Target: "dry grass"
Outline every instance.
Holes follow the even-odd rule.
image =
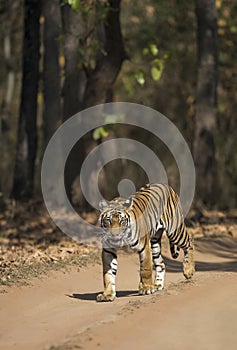
[[[71,266],[84,266],[89,263],[100,262],[100,254],[99,250],[76,242],[69,238],[58,230],[52,221],[41,203],[30,203],[20,206],[13,203],[9,203],[5,211],[0,215],[0,292],[5,292],[4,286],[21,285],[28,284],[31,277],[38,277],[44,275],[50,270],[67,269]]]

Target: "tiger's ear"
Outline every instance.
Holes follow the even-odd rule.
[[[108,208],[108,202],[104,199],[103,199],[99,201],[99,210],[102,212],[106,209]]]
[[[127,208],[129,207],[133,204],[133,200],[132,197],[131,197],[127,199],[123,205],[126,209]]]

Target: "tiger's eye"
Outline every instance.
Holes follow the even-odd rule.
[[[106,217],[104,220],[107,225],[111,224],[111,218],[110,217]]]
[[[120,222],[121,224],[125,224],[126,223],[126,219],[127,218],[124,217],[120,218]]]

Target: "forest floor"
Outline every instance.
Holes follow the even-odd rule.
[[[167,240],[164,236],[164,253],[167,269],[165,289],[150,296],[137,296],[139,263],[137,255],[120,253],[117,283],[117,299],[112,303],[95,303],[96,294],[102,290],[102,270],[99,251],[76,243],[61,234],[53,224],[41,205],[33,205],[23,207],[8,206],[3,214],[0,214],[0,240],[1,244],[0,261],[0,348],[6,350],[15,349],[19,350],[46,349],[54,350],[91,349],[101,348],[106,349],[157,349],[161,346],[165,349],[235,349],[237,341],[236,325],[237,313],[237,215],[235,210],[227,213],[213,212],[191,213],[187,221],[190,232],[194,233],[196,250],[195,255],[197,272],[191,282],[185,282],[182,275],[181,258],[177,261],[171,259],[167,247]],[[91,213],[90,220],[96,220],[95,216]]]

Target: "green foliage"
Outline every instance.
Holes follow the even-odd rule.
[[[161,69],[154,66],[151,68],[151,75],[153,79],[154,80],[156,81],[160,79],[162,72],[162,70]]]
[[[107,137],[109,134],[107,130],[103,127],[98,127],[100,128],[96,128],[93,132],[93,138],[95,141],[99,141],[97,140],[104,138],[102,137]]]
[[[82,44],[79,48],[79,51],[81,55],[81,59],[79,63],[79,68],[88,70],[92,70],[95,68],[98,56],[107,54],[105,49],[101,43],[101,38],[98,38],[96,33],[98,28],[100,28],[101,24],[106,23],[108,12],[110,8],[108,2],[99,2],[95,0],[88,4],[81,0],[66,0],[74,11],[80,11],[82,18],[85,23],[85,28],[86,28],[84,37],[80,40]],[[132,87],[134,80],[141,88],[145,85],[148,75],[155,81],[160,80],[164,69],[164,58],[159,54],[159,50],[157,44],[151,40],[147,46],[142,49],[139,62],[134,62],[134,66],[141,66],[141,67],[133,69],[130,74],[130,89],[127,85],[127,91],[129,88],[129,95],[133,94],[134,90]],[[144,65],[149,66],[149,72],[147,72],[142,68]]]
[[[165,57],[158,57],[159,53],[159,50],[156,44],[155,43],[151,43],[147,46],[149,47],[145,47],[142,52],[143,54],[143,56],[148,56],[149,64],[151,66],[150,71],[151,76],[154,81],[158,81],[161,77],[164,69],[164,60],[169,56],[165,55],[163,56]],[[157,58],[150,60],[149,60],[149,56],[153,56]]]
[[[97,141],[103,138],[108,137],[110,132],[113,131],[114,131],[115,128],[113,124],[120,122],[120,123],[124,122],[125,118],[126,117],[122,114],[104,114],[103,116],[104,120],[105,126],[94,129],[92,136],[95,141]]]
[[[134,78],[135,78],[135,79],[140,86],[144,86],[145,82],[145,74],[144,70],[140,69],[138,70],[137,70],[133,72],[132,71],[131,77]]]
[[[162,59],[157,58],[152,61],[151,73],[151,77],[152,75],[153,80],[158,81],[160,79],[164,69],[164,66],[163,59]]]
[[[80,16],[78,20],[83,21],[83,32],[79,40],[80,44],[78,48],[80,55],[80,62],[78,62],[78,67],[87,71],[93,70],[95,68],[98,57],[107,55],[107,53],[103,45],[103,41],[100,34],[102,30],[103,26],[107,20],[108,13],[110,9],[109,3],[96,0],[93,0],[89,2],[84,0],[65,0],[72,8],[75,12],[79,13]]]
[[[152,43],[151,43],[148,48],[143,49],[143,53],[145,54],[149,54],[150,52],[153,56],[157,56],[159,52],[159,51],[156,44]]]
[[[165,66],[165,61],[169,56],[166,54],[163,55],[159,54],[159,49],[155,43],[149,43],[149,45],[143,48],[140,53],[139,62],[132,62],[131,66],[137,66],[135,65],[141,66],[141,68],[132,69],[127,78],[125,78],[125,82],[124,86],[129,96],[133,96],[135,91],[134,80],[139,86],[144,87],[148,79],[151,78],[152,80],[157,82],[161,79]],[[148,70],[142,67],[149,67],[149,70]]]
[[[90,1],[76,0],[65,0],[65,2],[69,4],[75,12],[80,12],[80,21],[83,21],[84,34],[79,38],[80,44],[78,50],[80,54],[80,60],[78,63],[78,67],[87,71],[93,70],[95,68],[98,57],[103,56],[107,54],[106,50],[105,50],[103,41],[98,33],[100,32],[104,23],[106,23],[107,18],[110,7],[108,2],[99,1],[95,0]]]
[[[71,6],[74,11],[79,11],[81,8],[81,0],[67,0],[68,4]]]
[[[125,121],[125,115],[123,114],[119,114],[113,113],[115,114],[104,114],[103,117],[104,115],[105,124],[111,124],[120,122],[121,123]]]

